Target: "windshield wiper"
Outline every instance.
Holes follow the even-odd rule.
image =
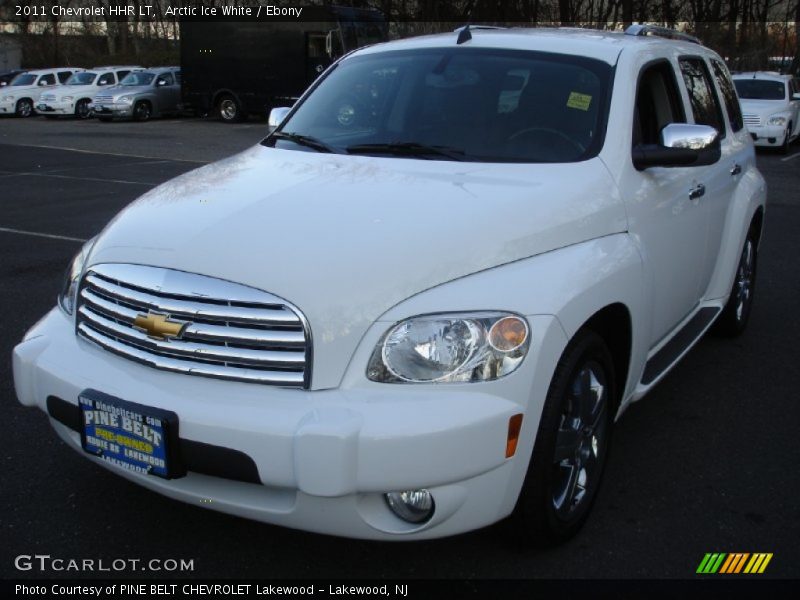
[[[278,139],[285,139],[300,145],[314,149],[320,152],[331,153],[340,153],[340,150],[321,141],[314,137],[290,132],[276,131],[271,134],[271,137]]]
[[[347,152],[353,154],[391,154],[401,156],[423,157],[437,156],[456,161],[461,161],[465,160],[465,152],[462,150],[436,145],[427,145],[414,142],[397,142],[393,143],[362,144],[350,146],[346,148]]]

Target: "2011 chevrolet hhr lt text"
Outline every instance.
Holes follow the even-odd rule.
[[[41,408],[64,443],[117,474],[173,498],[265,522],[330,534],[388,540],[431,538],[472,530],[512,515],[534,543],[556,543],[573,535],[585,520],[598,490],[616,417],[653,387],[710,327],[733,336],[744,329],[751,311],[766,192],[728,71],[718,55],[680,34],[636,25],[626,32],[465,28],[446,34],[376,45],[351,53],[330,67],[291,109],[273,109],[276,128],[260,145],[162,184],[129,206],[79,252],[67,273],[57,306],[27,333],[13,354],[15,390],[22,404]]]

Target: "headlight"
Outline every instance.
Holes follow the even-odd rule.
[[[7,95],[3,97],[3,101],[13,101],[15,98],[15,96],[11,95]]]
[[[71,101],[73,100],[73,96],[63,96],[62,98],[61,96],[61,101]]]
[[[117,101],[121,103],[128,104],[132,103],[133,97],[133,96],[128,95],[126,96],[122,96],[117,99]]]
[[[72,315],[74,311],[77,290],[81,273],[82,273],[85,262],[96,238],[93,238],[85,243],[81,250],[73,259],[65,275],[64,281],[58,299],[59,305],[67,314]]]
[[[786,124],[787,120],[788,119],[784,116],[774,116],[769,118],[768,123],[769,125],[782,126]]]
[[[373,352],[367,370],[367,378],[373,381],[392,383],[455,382],[486,381],[496,379],[514,371],[521,363],[529,347],[530,339],[528,324],[522,317],[508,313],[482,312],[422,316],[406,320],[392,327],[382,338]]]

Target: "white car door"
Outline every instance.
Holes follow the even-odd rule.
[[[699,301],[706,247],[707,221],[696,194],[703,174],[702,167],[654,167],[638,170],[632,164],[622,171],[619,187],[625,195],[630,231],[640,246],[645,266],[645,284],[652,310],[651,332],[649,344],[653,346],[690,314]],[[640,58],[635,106],[630,117],[633,121],[633,146],[659,144],[661,130],[670,123],[686,122],[687,111],[678,87],[678,76],[674,63],[666,58],[649,62],[650,56]]]

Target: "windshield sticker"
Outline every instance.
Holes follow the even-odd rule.
[[[588,111],[592,98],[592,96],[575,92],[571,92],[569,97],[567,101],[567,107],[585,111]]]

